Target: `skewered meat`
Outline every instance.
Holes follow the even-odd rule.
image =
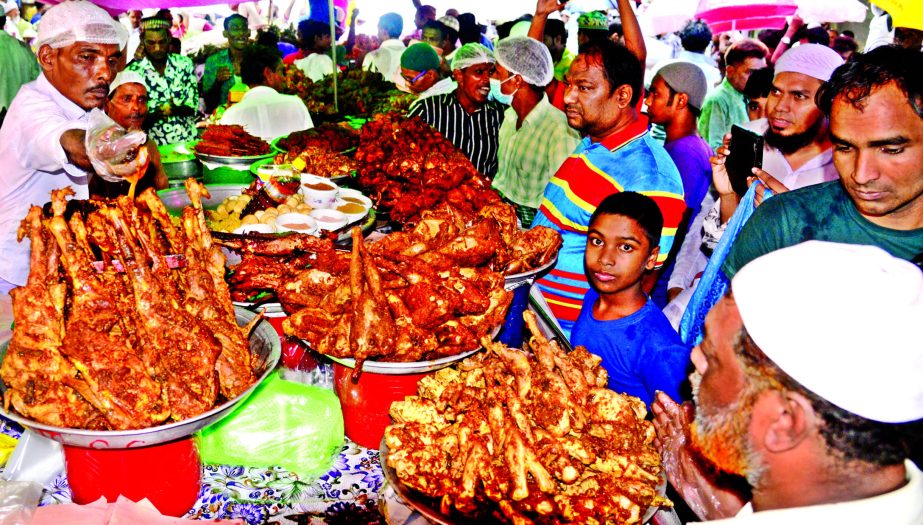
[[[672,502],[657,494],[661,461],[653,445],[653,425],[645,420],[646,408],[640,400],[605,389],[605,370],[582,347],[567,355],[535,330],[529,342],[533,355],[484,340],[486,351],[425,378],[418,383],[418,395],[392,404],[390,412],[394,423],[384,431],[389,452],[385,459],[404,485],[434,499],[443,514],[476,521],[492,518],[514,524],[602,523],[639,524],[643,511],[650,506],[670,506]],[[534,316],[526,311],[526,321],[531,330],[537,329]]]
[[[212,125],[207,128],[203,134],[200,142],[196,144],[195,151],[202,154],[228,157],[237,156],[256,156],[268,154],[271,149],[269,144],[259,138],[247,133],[241,125]]]

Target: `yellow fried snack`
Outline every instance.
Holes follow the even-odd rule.
[[[442,514],[459,514],[474,520],[494,518],[517,525],[569,523],[594,524],[639,524],[647,507],[672,506],[671,502],[657,493],[661,470],[660,457],[653,445],[655,433],[642,400],[606,389],[608,378],[597,357],[580,347],[568,354],[540,334],[533,313],[526,311],[526,321],[534,335],[529,341],[532,354],[483,339],[486,351],[420,380],[417,395],[392,404],[390,412],[393,421],[384,434],[389,451],[386,461],[404,485],[438,501]]]

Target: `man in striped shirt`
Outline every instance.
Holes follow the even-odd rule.
[[[409,116],[418,116],[437,130],[468,157],[478,171],[490,177],[496,175],[498,164],[498,136],[505,109],[500,103],[487,99],[490,92],[490,78],[495,68],[495,59],[492,52],[481,44],[469,43],[458,49],[452,61],[452,71],[458,86],[453,92],[420,99],[410,107]]]
[[[589,289],[583,263],[589,219],[597,206],[608,195],[624,191],[634,191],[651,197],[661,210],[664,220],[659,246],[658,268],[663,263],[670,251],[685,208],[682,180],[675,165],[661,145],[650,137],[647,119],[638,114],[638,103],[642,93],[643,69],[637,58],[625,48],[607,40],[587,45],[573,62],[567,75],[568,85],[564,98],[568,124],[586,135],[572,155],[565,161],[546,187],[540,208],[532,225],[551,227],[561,233],[563,242],[555,269],[536,282],[567,337],[579,314],[584,297]]]

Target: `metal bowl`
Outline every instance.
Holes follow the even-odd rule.
[[[266,321],[260,321],[251,334],[249,342],[252,356],[255,361],[254,371],[258,379],[245,391],[238,396],[200,415],[174,423],[141,429],[120,431],[97,431],[59,427],[38,423],[15,413],[0,408],[0,414],[43,436],[67,445],[79,447],[101,449],[121,449],[142,447],[169,442],[188,436],[205,427],[219,421],[231,413],[237,405],[246,400],[252,392],[275,368],[281,356],[281,341],[275,329]],[[257,314],[240,307],[234,307],[238,324],[242,326],[251,321]],[[4,343],[0,350],[5,355],[8,345]],[[1,385],[0,390],[6,391],[6,385]]]

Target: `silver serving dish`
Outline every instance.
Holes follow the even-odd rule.
[[[558,254],[555,253],[554,257],[547,263],[539,267],[521,273],[506,275],[505,278],[505,286],[507,290],[511,290],[527,282],[530,284],[551,270],[557,262]]]
[[[257,161],[273,157],[279,152],[271,148],[270,153],[254,156],[225,156],[213,155],[196,152],[195,155],[200,161],[210,163],[239,166],[244,165],[248,166]]]
[[[432,524],[441,525],[458,525],[472,523],[484,524],[503,523],[492,519],[477,521],[443,514],[439,507],[439,500],[428,497],[406,486],[398,477],[394,469],[387,465],[388,447],[383,437],[380,446],[380,463],[386,483],[392,487],[400,500],[414,511],[420,514]],[[642,517],[641,523],[644,524],[649,522],[660,507],[649,507]],[[657,491],[660,496],[664,496],[667,484],[665,473],[661,472],[661,482],[657,487]]]
[[[255,361],[254,372],[258,379],[253,385],[237,397],[195,417],[169,424],[141,429],[120,431],[97,431],[59,427],[38,423],[15,413],[0,408],[0,414],[43,436],[70,446],[100,449],[120,449],[141,447],[165,443],[186,437],[207,426],[217,422],[231,413],[237,405],[246,400],[253,391],[275,368],[281,356],[281,341],[275,329],[266,321],[260,321],[250,335],[250,350]],[[238,324],[242,326],[251,321],[257,314],[240,307],[234,307]],[[0,351],[4,356],[9,343],[0,346]],[[1,385],[0,390],[6,391],[6,385]]]

